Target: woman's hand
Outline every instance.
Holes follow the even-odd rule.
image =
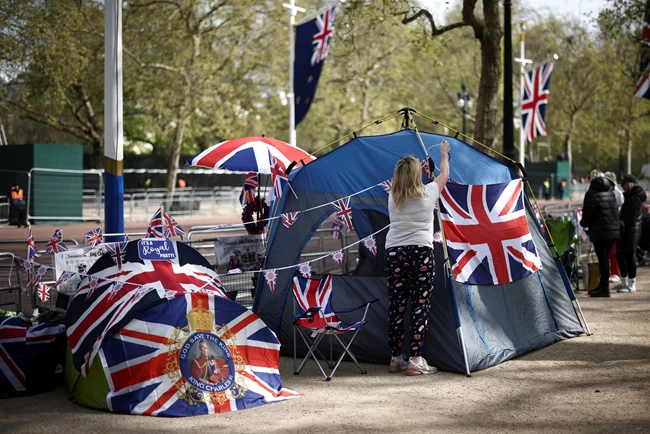
[[[445,153],[449,153],[450,151],[450,143],[445,140],[443,140],[440,145],[441,152]]]

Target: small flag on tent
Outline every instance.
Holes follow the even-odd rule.
[[[110,300],[114,298],[120,291],[125,285],[125,282],[121,281],[117,281],[109,288],[108,293],[108,299]]]
[[[264,270],[263,273],[266,281],[271,291],[273,294],[275,290],[275,286],[277,278],[277,274],[275,269],[271,269],[267,270]]]
[[[158,207],[158,210],[154,214],[149,224],[147,231],[146,238],[164,238],[163,224],[163,220],[162,209]]]
[[[288,212],[290,213],[285,213],[281,214],[281,220],[283,225],[287,228],[289,228],[296,222],[299,212]]]
[[[50,241],[46,245],[46,253],[56,253],[68,250],[68,249],[65,245],[62,240],[62,229],[56,229]]]
[[[294,81],[293,85],[295,97],[295,122],[296,126],[304,119],[314,98],[322,69],[329,50],[329,45],[334,32],[333,24],[337,13],[337,7],[333,7],[326,10],[313,19],[297,26],[295,32]]]
[[[57,280],[54,285],[54,287],[58,287],[61,284],[67,281],[75,275],[76,273],[68,271],[63,271],[61,275]]]
[[[646,5],[645,15],[642,33],[640,64],[639,65],[639,71],[640,75],[636,85],[635,96],[643,98],[650,99],[650,0],[647,0]]]
[[[37,289],[37,294],[39,298],[42,302],[47,302],[50,298],[50,287],[42,282],[38,284]]]
[[[550,61],[537,68],[524,74],[524,79],[521,106],[522,126],[525,130],[525,135],[527,143],[531,143],[537,136],[547,136],[547,130],[545,121],[546,111],[550,89],[551,75],[554,63]]]
[[[37,252],[34,239],[32,233],[31,226],[28,226],[27,241],[27,260],[32,260],[30,259],[38,257],[40,256]]]
[[[89,288],[85,298],[87,300],[86,301],[91,297],[93,293],[97,288],[99,284],[99,280],[96,276],[92,276],[90,279],[89,284]]]
[[[342,264],[343,262],[344,257],[344,253],[342,249],[336,251],[331,253],[330,256],[333,260],[339,264]]]
[[[455,280],[472,284],[502,284],[521,279],[541,269],[542,265],[528,227],[521,178],[507,183],[488,185],[475,185],[447,184],[440,197],[440,210],[450,259]]]
[[[352,209],[349,204],[350,200],[349,196],[343,199],[339,199],[331,204],[337,209],[336,216],[341,217],[343,221],[350,231],[354,229],[352,222]]]
[[[49,270],[51,268],[43,265],[40,265],[34,278],[34,282],[31,282],[33,286],[37,286],[42,279]]]
[[[103,235],[101,227],[98,227],[95,229],[85,233],[85,241],[91,246],[96,246],[99,244],[103,243]]]
[[[366,248],[375,256],[377,255],[377,247],[376,240],[374,236],[375,235],[369,235],[369,236],[363,239],[363,243]]]
[[[170,238],[183,235],[185,232],[181,226],[177,222],[174,218],[166,213],[164,213],[163,216],[165,223],[165,238]]]
[[[256,189],[258,188],[259,184],[258,177],[257,173],[253,172],[249,172],[245,180],[239,199],[241,205],[244,206],[249,203],[253,203],[255,200]]]
[[[312,267],[310,262],[307,262],[299,264],[299,271],[302,275],[302,276],[306,278],[310,278],[312,273]]]
[[[288,182],[288,177],[285,173],[286,169],[282,161],[273,156],[269,153],[271,160],[271,170],[273,190],[272,189],[273,198],[281,198],[284,187],[286,182]]]
[[[105,245],[106,250],[109,252],[114,262],[117,266],[120,271],[125,260],[126,252],[126,243],[111,243]]]

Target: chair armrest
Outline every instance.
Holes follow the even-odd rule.
[[[369,306],[380,300],[377,298],[375,299],[367,302],[359,306],[352,308],[334,311],[335,314],[352,312],[360,309],[365,308],[365,310],[362,318],[361,321],[365,321],[365,320]]]

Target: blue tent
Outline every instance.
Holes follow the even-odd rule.
[[[509,284],[494,286],[477,286],[455,282],[453,290],[448,287],[443,268],[443,250],[441,244],[436,244],[436,277],[424,355],[430,363],[442,370],[467,373],[489,367],[522,354],[583,333],[583,329],[573,304],[575,296],[567,285],[527,202],[528,223],[543,264],[541,271]],[[274,219],[270,232],[264,269],[275,269],[300,263],[303,250],[321,224],[336,211],[333,206],[320,206],[366,189],[363,193],[351,197],[352,219],[359,238],[365,237],[389,224],[386,193],[380,188],[368,188],[391,178],[396,163],[403,155],[413,155],[425,160],[425,148],[434,161],[440,162],[439,144],[444,138],[451,143],[450,178],[461,184],[492,184],[506,182],[516,178],[514,172],[505,164],[452,137],[404,129],[389,135],[358,137],[290,174],[290,183],[296,195],[286,189],[275,215],[301,210],[296,222],[289,229]],[[376,234],[378,256],[363,254],[361,246],[359,263],[354,272],[333,277],[333,304],[342,307],[356,306],[367,300],[379,298],[380,302],[373,305],[368,315],[369,323],[354,342],[352,349],[356,356],[366,361],[388,363],[390,356],[387,333],[387,299],[383,257],[386,231]],[[270,291],[265,279],[259,279],[253,309],[277,334],[281,341],[283,352],[291,355],[293,348],[291,280],[296,270],[279,270],[274,293]],[[298,347],[299,352],[305,352],[307,348]]]

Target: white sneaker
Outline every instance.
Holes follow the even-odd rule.
[[[392,356],[389,366],[388,371],[390,373],[398,373],[408,368],[409,363],[404,355],[397,356],[399,357]]]
[[[609,282],[612,283],[617,284],[621,282],[621,277],[615,274],[614,273],[611,277],[610,275]]]
[[[636,283],[636,278],[628,278],[627,287],[630,293],[631,292],[636,292],[635,281]]]
[[[422,375],[433,374],[437,372],[436,368],[429,365],[426,360],[422,357],[417,358],[411,357],[408,362],[408,366],[406,370],[406,376],[415,376]]]
[[[621,285],[617,285],[616,290],[617,293],[627,293],[632,292],[629,287]]]

